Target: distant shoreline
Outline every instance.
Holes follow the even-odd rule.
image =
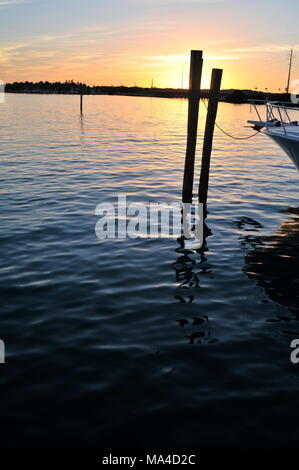
[[[188,89],[154,88],[129,87],[119,86],[115,87],[97,86],[90,87],[83,84],[77,84],[73,82],[58,83],[42,82],[37,83],[27,82],[7,84],[5,88],[6,93],[36,94],[75,95],[100,95],[123,96],[150,97],[187,99],[190,93]],[[239,104],[248,102],[249,99],[256,100],[290,101],[290,95],[285,93],[271,93],[259,91],[232,89],[221,90],[220,95],[220,101]],[[201,90],[200,95],[201,98],[209,98],[209,90]]]

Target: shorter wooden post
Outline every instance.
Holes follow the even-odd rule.
[[[80,113],[83,114],[83,95],[81,92],[80,97]]]
[[[182,199],[184,203],[191,203],[192,201],[193,190],[194,168],[197,135],[199,107],[201,83],[202,67],[203,62],[202,55],[202,51],[191,51],[189,87],[188,114],[188,130],[186,155],[184,172],[183,189]]]
[[[212,73],[210,90],[208,107],[205,130],[202,157],[201,170],[199,188],[199,202],[206,203],[207,199],[209,179],[210,164],[210,160],[212,148],[214,131],[215,124],[217,113],[219,96],[222,76],[222,69],[213,69]]]

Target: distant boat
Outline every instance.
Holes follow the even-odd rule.
[[[260,111],[257,106],[258,101],[251,101],[252,106],[253,105],[259,119],[258,121],[250,120],[246,121],[251,124],[254,129],[262,132],[276,142],[290,158],[299,170],[299,128],[298,121],[292,119],[291,115],[299,112],[299,108],[288,106],[284,103],[276,102],[264,102],[266,119],[262,119]]]

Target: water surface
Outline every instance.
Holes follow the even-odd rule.
[[[185,250],[176,239],[153,239],[145,238],[99,241],[95,235],[95,206],[104,201],[115,201],[117,194],[126,194],[130,202],[180,202],[185,149],[187,101],[113,96],[89,96],[84,99],[84,116],[79,116],[79,98],[75,96],[7,95],[7,102],[0,107],[1,215],[0,244],[2,259],[0,271],[1,311],[0,336],[6,343],[6,364],[1,366],[0,385],[1,446],[6,447],[180,447],[274,447],[297,446],[299,414],[297,400],[299,389],[299,367],[290,363],[290,341],[299,336],[298,311],[298,251],[299,229],[298,172],[278,147],[263,135],[244,141],[231,140],[216,129],[211,169],[207,224],[210,232],[200,253]],[[219,109],[218,122],[229,132],[237,136],[248,135],[252,131],[242,128],[249,116],[249,106],[222,103]],[[205,108],[201,106],[197,162],[200,158]]]

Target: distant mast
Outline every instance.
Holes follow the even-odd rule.
[[[289,65],[288,78],[286,90],[286,93],[289,94],[290,81],[291,75],[292,66],[293,60],[293,47],[291,48],[290,57]]]

